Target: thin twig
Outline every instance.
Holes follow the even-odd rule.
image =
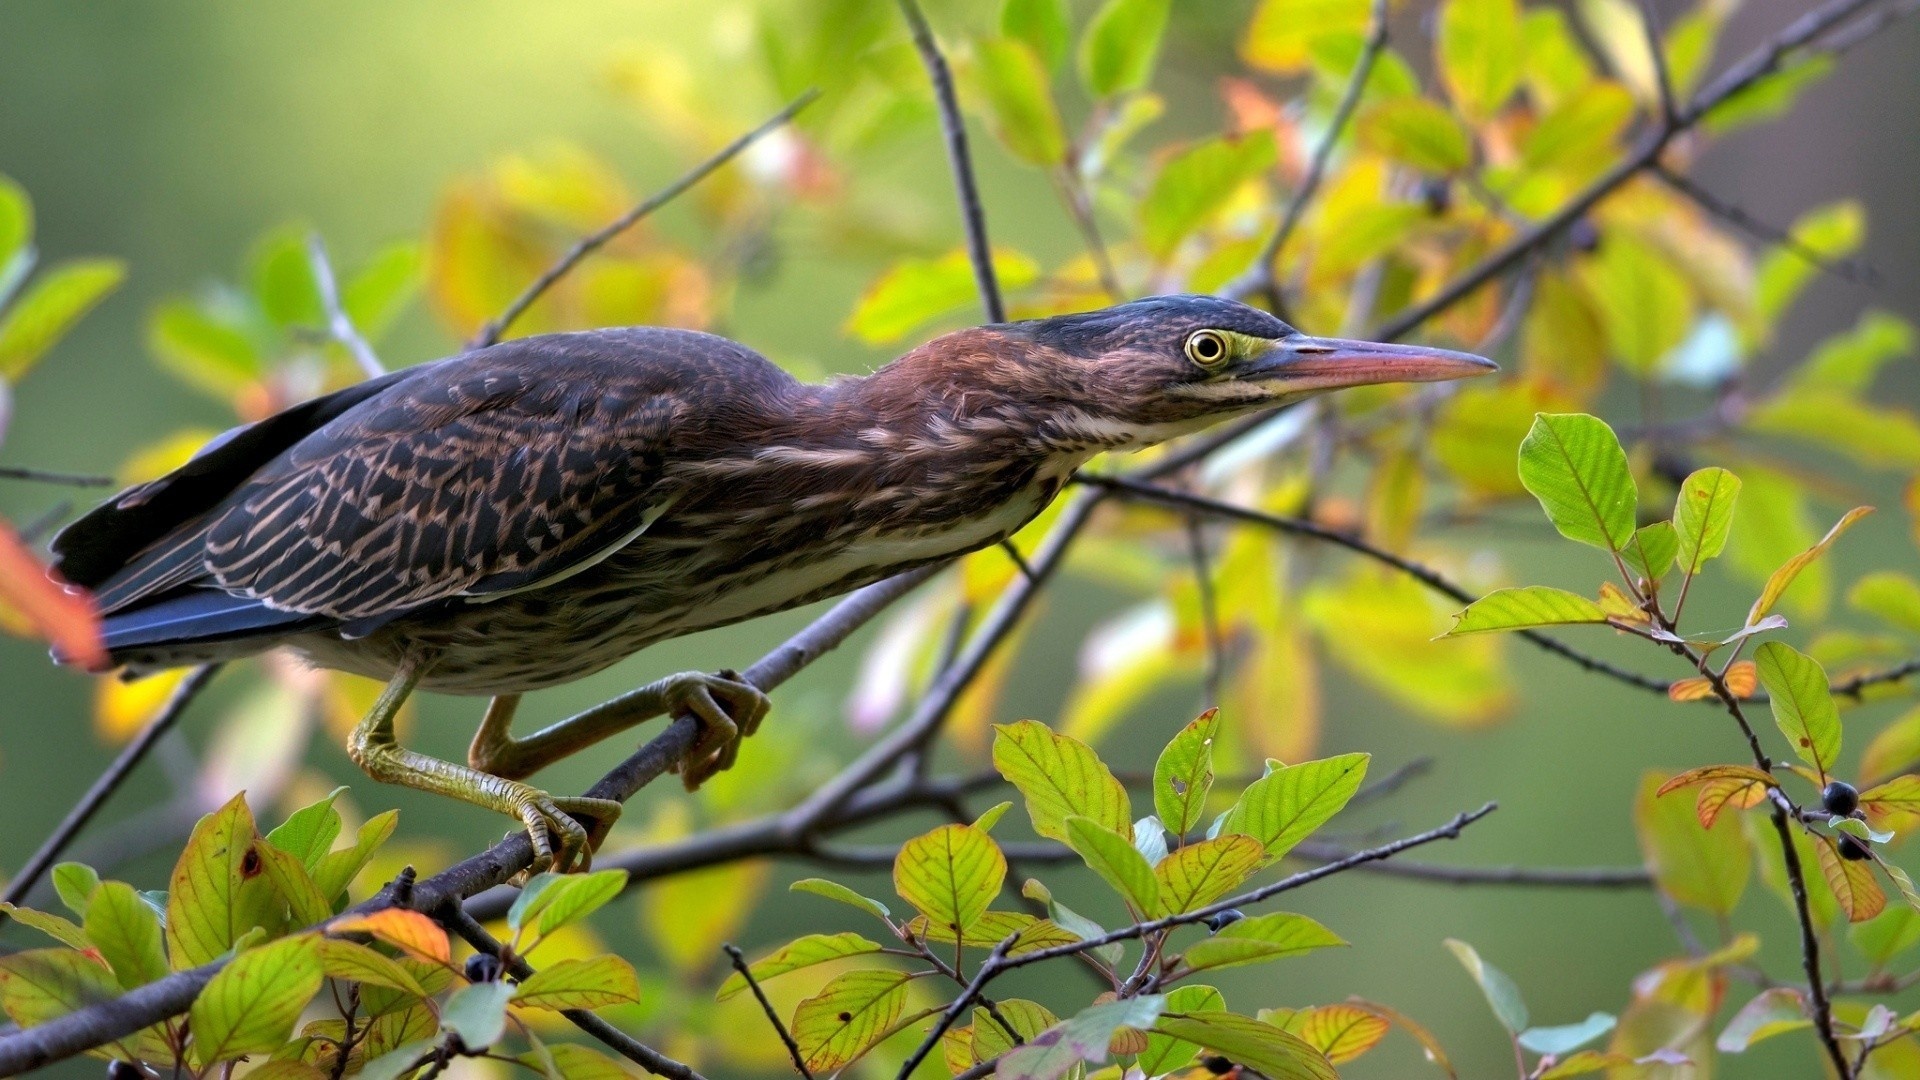
[[[1756,238],[1777,245],[1824,272],[1853,283],[1877,286],[1882,279],[1877,269],[1865,261],[1853,258],[1831,259],[1803,242],[1790,231],[1760,220],[1741,207],[1716,195],[1684,175],[1662,165],[1656,165],[1652,170],[1654,175],[1705,211],[1747,232]]]
[[[1661,39],[1661,32],[1656,13],[1650,0],[1638,0],[1640,20],[1658,97],[1661,123],[1666,126],[1673,126],[1678,120],[1678,106],[1664,48]]]
[[[795,1067],[805,1080],[812,1080],[812,1074],[806,1064],[796,1042],[751,971],[740,949],[729,941],[722,946],[736,972],[740,975],[755,998],[789,1054]]]
[[[386,373],[386,369],[369,343],[357,329],[343,307],[338,283],[322,238],[317,231],[308,236],[308,254],[314,279],[328,323],[328,333],[351,353],[367,378],[375,378]]]
[[[73,473],[24,467],[0,466],[0,479],[23,481],[75,487],[112,487],[117,482],[113,476]]]
[[[1376,62],[1388,41],[1388,6],[1385,0],[1373,0],[1369,31],[1365,44],[1324,135],[1316,147],[1307,171],[1274,230],[1270,233],[1248,271],[1221,289],[1222,295],[1239,299],[1271,288],[1276,279],[1276,264],[1286,243],[1303,219],[1323,180],[1332,155],[1362,96]]]
[[[997,943],[972,979],[942,1013],[922,1041],[905,1060],[897,1074],[899,1080],[906,1080],[939,1042],[946,1032],[982,994],[985,986],[1001,971],[1009,949],[1019,940],[1019,934],[1015,933]]]
[[[593,1013],[584,1009],[565,1009],[560,1013],[587,1035],[654,1074],[676,1080],[706,1080],[696,1070],[649,1047],[628,1035]],[[535,973],[527,962],[492,936],[485,928],[466,914],[456,899],[450,900],[429,914],[463,938],[477,951],[496,957],[515,978],[523,982]]]
[[[1352,535],[1303,520],[1268,513],[1124,477],[1080,473],[1073,478],[1080,483],[1221,518],[1253,524],[1338,545],[1403,572],[1429,588],[1462,603],[1472,604],[1476,597],[1431,568],[1372,545]],[[1650,692],[1666,694],[1670,683],[1636,673],[1580,651],[1548,635],[1531,629],[1515,632],[1539,648],[1571,661],[1584,669]]]
[[[1207,662],[1203,680],[1204,708],[1216,707],[1220,703],[1226,663],[1224,638],[1219,616],[1218,605],[1203,526],[1199,515],[1194,514],[1187,517],[1186,531],[1190,560],[1198,592],[1201,624],[1207,652]]]
[[[755,142],[787,122],[819,96],[819,91],[809,89],[760,125],[740,136],[695,167],[609,224],[581,239],[533,282],[499,316],[487,323],[470,346],[477,349],[492,345],[550,288],[583,260],[620,234],[683,193],[738,155]]]
[[[987,320],[992,323],[1006,322],[1006,314],[997,278],[963,118],[948,65],[916,0],[898,0],[898,5],[909,26],[914,45],[931,82],[966,235],[968,253]]]
[[[22,902],[28,893],[100,808],[119,788],[157,742],[176,725],[188,706],[212,679],[221,665],[209,664],[193,669],[170,695],[159,711],[95,781],[8,885],[1,899],[16,904]]]

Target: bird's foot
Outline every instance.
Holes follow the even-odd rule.
[[[741,740],[755,733],[770,709],[770,700],[760,689],[742,680],[736,671],[724,670],[716,673],[687,672],[669,678],[665,697],[671,712],[688,711],[700,722],[700,739],[674,767],[688,791],[697,790],[708,778],[731,767],[736,760]]]
[[[498,793],[498,808],[523,822],[535,853],[530,868],[514,880],[523,884],[525,878],[546,871],[561,873],[584,872],[590,869],[593,855],[622,811],[622,805],[618,801],[581,797],[556,797],[525,784],[508,781]],[[581,817],[591,823],[591,829],[581,824]]]

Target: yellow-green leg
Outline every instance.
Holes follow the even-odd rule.
[[[372,708],[350,737],[347,748],[350,757],[374,780],[448,796],[515,817],[525,824],[535,851],[534,872],[550,869],[560,872],[588,869],[593,849],[622,811],[621,803],[604,799],[554,797],[531,786],[401,748],[394,734],[394,719],[420,679],[422,663],[410,657],[389,681]],[[578,822],[575,814],[595,823],[591,833]]]
[[[688,672],[669,676],[524,737],[515,739],[509,732],[520,695],[494,697],[470,747],[467,760],[472,769],[497,777],[517,779],[654,717],[685,710],[700,720],[701,739],[676,768],[691,791],[712,775],[733,765],[741,740],[755,732],[771,706],[765,694],[730,671],[715,673]]]

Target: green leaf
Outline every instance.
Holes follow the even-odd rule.
[[[1593,82],[1570,96],[1540,118],[1522,145],[1522,165],[1529,170],[1558,169],[1582,173],[1607,160],[1616,152],[1616,139],[1635,113],[1635,105],[1631,94],[1621,86],[1608,82]]]
[[[169,956],[176,971],[203,965],[229,951],[247,932],[272,922],[279,900],[256,845],[261,843],[242,793],[198,822],[172,873],[169,884],[166,926]]]
[[[101,880],[92,868],[80,863],[65,862],[56,865],[51,872],[50,877],[57,895],[75,916],[83,919],[93,896],[101,884]]]
[[[288,1040],[295,1021],[322,985],[323,975],[315,935],[298,935],[245,951],[215,975],[192,1005],[189,1016],[195,1056],[203,1066],[248,1055],[272,1053]]]
[[[1761,992],[1740,1009],[1728,1023],[1716,1040],[1716,1048],[1724,1053],[1742,1053],[1756,1043],[1772,1036],[1808,1027],[1812,1024],[1803,995],[1799,990],[1787,987],[1774,987]]]
[[[1160,897],[1169,913],[1185,913],[1208,906],[1234,890],[1267,862],[1267,848],[1253,836],[1229,833],[1188,845],[1170,854],[1152,869],[1158,883]]]
[[[598,1051],[578,1044],[556,1043],[546,1048],[553,1061],[555,1071],[561,1080],[633,1080],[634,1075],[625,1065]],[[523,1055],[521,1060],[525,1061],[533,1055]]]
[[[1771,640],[1761,645],[1755,655],[1759,677],[1767,689],[1776,722],[1800,758],[1816,769],[1824,778],[1835,768],[1841,745],[1841,725],[1837,709],[1830,695],[1827,675],[1817,661],[1781,642]]]
[[[1013,805],[1010,800],[998,803],[984,811],[978,816],[972,824],[975,829],[990,834],[993,828],[1004,815]]]
[[[1525,1048],[1539,1054],[1565,1055],[1611,1032],[1617,1026],[1617,1018],[1604,1012],[1592,1012],[1586,1020],[1575,1024],[1530,1028],[1519,1033],[1517,1041]]]
[[[327,977],[396,990],[417,1000],[430,996],[428,989],[398,962],[364,945],[341,938],[319,938],[317,954],[323,972]]]
[[[415,1064],[425,1054],[437,1045],[438,1039],[417,1039],[402,1043],[372,1059],[355,1075],[355,1080],[396,1080],[417,1071]]]
[[[1066,843],[1104,880],[1110,885],[1138,912],[1149,917],[1155,917],[1165,913],[1154,869],[1145,858],[1126,838],[1086,817],[1071,815],[1065,819]]]
[[[1384,100],[1366,112],[1359,121],[1358,133],[1363,145],[1389,158],[1428,173],[1451,174],[1466,170],[1472,163],[1472,150],[1469,136],[1452,113],[1439,104],[1425,98],[1408,97]]]
[[[968,825],[948,824],[905,842],[896,857],[892,872],[897,893],[933,921],[961,933],[973,924],[998,895],[1008,869],[1003,853],[987,833]]]
[[[1814,545],[1789,559],[1771,574],[1749,613],[1746,624],[1752,626],[1765,618],[1782,596],[1806,568],[1820,558],[1831,545],[1857,521],[1873,511],[1872,507],[1862,506],[1849,511]]]
[[[1450,937],[1443,942],[1453,953],[1481,989],[1496,1018],[1511,1033],[1517,1034],[1527,1029],[1529,1021],[1527,1009],[1519,989],[1505,973],[1485,962],[1471,945]]]
[[[551,1010],[592,1009],[615,1005],[638,1003],[641,999],[641,989],[637,974],[629,961],[614,954],[601,954],[590,958],[561,960],[546,966],[521,982],[513,1000],[518,1004]]]
[[[858,908],[884,920],[890,917],[890,910],[879,901],[860,895],[844,885],[825,879],[809,878],[793,882],[789,887],[790,891],[808,892]]]
[[[0,267],[5,267],[21,254],[29,249],[33,239],[33,211],[30,197],[22,186],[7,176],[0,174]]]
[[[1705,468],[1690,474],[1683,483],[1675,505],[1674,527],[1678,537],[1678,560],[1682,574],[1696,575],[1707,560],[1718,556],[1725,548],[1731,529],[1735,507],[1741,484],[1737,476],[1723,468]]]
[[[1016,998],[1000,1000],[997,1004],[998,1018],[983,1007],[975,1007],[970,1045],[974,1061],[985,1061],[997,1058],[1011,1050],[1017,1045],[1001,1025],[1000,1019],[1004,1018],[1022,1044],[1030,1041],[1058,1022],[1058,1017],[1043,1006],[1031,1001]]]
[[[502,1038],[506,1030],[508,1005],[515,998],[516,987],[505,980],[470,984],[461,988],[448,997],[441,1010],[441,1026],[457,1035],[468,1048],[475,1049],[491,1046]]]
[[[17,906],[9,902],[0,902],[0,913],[24,925],[42,932],[65,945],[78,950],[83,950],[93,947],[80,926],[59,915]]]
[[[1848,592],[1848,603],[1857,610],[1873,615],[1893,626],[1911,633],[1920,634],[1920,583],[1897,571],[1885,570],[1867,574],[1858,580]]]
[[[1808,251],[1827,260],[1843,258],[1858,250],[1865,237],[1865,214],[1860,202],[1845,200],[1814,209],[1803,215],[1791,226],[1789,233],[1794,243],[1775,247],[1763,258],[1755,275],[1754,306],[1763,326],[1771,328],[1820,272],[1820,268],[1806,259]]]
[[[1209,709],[1180,730],[1167,745],[1156,761],[1153,778],[1153,796],[1157,814],[1166,829],[1177,837],[1183,837],[1197,827],[1205,816],[1205,805],[1214,781],[1213,748],[1219,725],[1218,709]]]
[[[1915,329],[1906,319],[1881,311],[1868,311],[1862,315],[1854,329],[1826,338],[1807,359],[1788,374],[1779,393],[1784,396],[1811,390],[1855,396],[1868,390],[1883,367],[1890,361],[1912,354],[1915,348]]]
[[[1000,31],[1004,36],[1024,41],[1051,69],[1057,69],[1065,58],[1070,44],[1071,24],[1067,0],[1006,0],[1002,7],[1000,19]]]
[[[1030,878],[1023,884],[1022,895],[1046,905],[1051,921],[1082,940],[1092,940],[1104,937],[1107,932],[1104,927],[1056,901],[1043,884]],[[1111,966],[1119,963],[1124,951],[1122,943],[1113,942],[1091,949],[1094,955]]]
[[[1203,141],[1168,159],[1154,179],[1139,208],[1141,242],[1154,257],[1162,261],[1171,256],[1181,242],[1216,214],[1240,186],[1264,174],[1275,162],[1276,150],[1272,133],[1264,129],[1236,137],[1220,137]]]
[[[1539,414],[1520,448],[1519,473],[1523,485],[1535,496],[1558,531],[1565,537],[1609,551],[1620,551],[1634,536],[1637,490],[1625,453],[1611,428],[1600,419],[1584,414]]]
[[[1798,61],[1788,63],[1775,72],[1761,77],[1740,91],[1727,97],[1706,115],[1703,127],[1713,135],[1723,135],[1740,128],[1782,116],[1790,110],[1801,92],[1825,77],[1833,69],[1833,57],[1813,53]]]
[[[1876,969],[1884,966],[1896,956],[1920,943],[1920,912],[1911,907],[1892,907],[1871,920],[1850,925],[1848,931],[1849,939],[1862,956]]]
[[[265,359],[248,334],[228,321],[224,321],[184,301],[168,301],[155,308],[147,323],[147,345],[165,368],[199,389],[226,400],[264,375]]]
[[[626,870],[610,869],[581,874],[554,875],[546,874],[537,875],[510,909],[507,924],[517,932],[533,931],[537,938],[543,938],[566,926],[585,917],[617,897],[627,887],[628,875]],[[537,889],[532,886],[541,879],[548,879]]]
[[[1720,814],[1711,828],[1703,828],[1695,810],[1685,799],[1659,799],[1658,792],[1670,777],[1654,772],[1644,777],[1636,797],[1634,819],[1642,851],[1659,889],[1677,902],[1725,917],[1737,905],[1751,875],[1752,854],[1744,835],[1738,814]]]
[[[332,905],[313,883],[309,874],[299,860],[269,843],[255,846],[266,872],[280,894],[287,902],[294,920],[301,925],[310,926],[326,921],[334,914]]]
[[[1667,355],[1682,344],[1694,322],[1694,287],[1668,256],[1652,245],[1631,234],[1617,231],[1606,234],[1598,251],[1577,268],[1578,276],[1593,300],[1615,357],[1630,371],[1641,377],[1649,376]]]
[[[322,895],[334,899],[339,897],[397,827],[398,811],[387,811],[368,819],[361,827],[352,846],[322,855],[311,871],[312,879]]]
[[[1830,451],[1845,455],[1864,467],[1876,469],[1892,468],[1910,472],[1920,468],[1920,421],[1908,410],[1871,405],[1852,395],[1817,387],[1782,392],[1752,410],[1746,418],[1747,431],[1801,440]]]
[[[1369,25],[1369,0],[1322,0],[1312,3],[1302,3],[1297,0],[1261,0],[1242,39],[1241,54],[1249,64],[1260,69],[1281,74],[1296,74],[1309,67],[1318,48],[1328,40],[1363,37]]]
[[[351,279],[341,285],[341,308],[358,331],[370,341],[378,341],[419,293],[423,284],[424,254],[419,243],[404,242],[389,245],[376,252]]]
[[[1024,41],[1005,38],[983,40],[977,43],[978,75],[989,105],[997,137],[1017,158],[1042,167],[1060,166],[1067,157],[1067,139],[1047,69],[1035,51]]]
[[[909,976],[903,972],[887,970],[848,971],[834,978],[819,993],[800,1002],[789,1027],[808,1070],[818,1074],[834,1071],[866,1052],[890,1031],[906,1003]]]
[[[1348,942],[1309,916],[1285,912],[1276,912],[1243,919],[1228,925],[1213,936],[1193,944],[1183,954],[1184,962],[1196,971],[1234,967],[1267,962],[1331,947],[1346,946]]]
[[[1166,998],[1161,995],[1141,995],[1092,1005],[1003,1056],[996,1071],[997,1080],[1056,1080],[1082,1061],[1097,1063],[1106,1061],[1115,1031],[1123,1027],[1144,1029],[1154,1024],[1166,1005]]]
[[[1529,586],[1497,590],[1470,605],[1455,616],[1455,623],[1443,636],[1451,637],[1477,633],[1514,630],[1544,626],[1607,623],[1607,613],[1594,602],[1568,591],[1543,586]]]
[[[1449,0],[1441,10],[1436,45],[1439,70],[1455,103],[1471,118],[1484,119],[1495,113],[1519,85],[1525,61],[1524,40],[1520,9],[1516,0]]]
[[[165,977],[169,972],[163,933],[157,912],[128,884],[108,880],[95,892],[85,917],[84,926],[87,938],[112,968],[122,987],[130,990]]]
[[[893,265],[865,291],[844,329],[868,345],[896,343],[930,320],[953,314],[978,303],[976,286],[969,255],[963,248],[934,259],[903,259]],[[992,262],[1001,287],[1010,291],[1032,283],[1039,275],[1039,265],[1026,255],[1008,250],[995,250]]]
[[[80,319],[125,280],[125,263],[115,259],[77,259],[59,264],[36,279],[26,292],[0,313],[0,378],[15,382],[25,375],[47,350],[57,343]]]
[[[1279,858],[1341,810],[1362,783],[1371,756],[1363,753],[1352,753],[1278,768],[1248,786],[1223,820],[1220,832],[1244,834],[1262,842],[1269,862]]]
[[[877,952],[883,947],[853,932],[834,934],[811,934],[798,938],[748,966],[754,980],[762,982],[785,973],[849,956]],[[716,1000],[724,1001],[747,989],[747,981],[736,971],[721,985],[716,994]]]
[[[1155,1025],[1155,1031],[1204,1046],[1238,1064],[1259,1072],[1271,1080],[1337,1080],[1337,1074],[1324,1055],[1303,1040],[1271,1024],[1223,1011],[1197,1011],[1180,1016],[1163,1015]]]
[[[1089,23],[1080,44],[1079,69],[1082,80],[1092,96],[1102,98],[1142,89],[1150,80],[1168,20],[1172,0],[1107,0]]]
[[[107,966],[82,953],[64,948],[29,949],[0,958],[0,1003],[9,1018],[22,1027],[32,1027],[67,1014],[117,997],[120,990]]]
[[[266,836],[268,843],[293,856],[311,873],[321,857],[330,852],[342,826],[341,818],[333,804],[346,787],[336,787],[324,799],[297,810]]]
[[[1054,733],[1034,720],[1023,720],[1011,725],[997,725],[991,754],[996,770],[1023,795],[1035,833],[1066,842],[1065,818],[1072,814],[1086,817],[1131,841],[1132,821],[1128,793],[1090,747],[1070,737]]]
[[[1674,523],[1663,521],[1643,526],[1636,531],[1633,538],[1621,552],[1622,559],[1634,574],[1649,581],[1657,582],[1673,569],[1681,544]]]
[[[931,944],[953,944],[957,940],[969,948],[992,949],[1010,937],[1014,939],[1006,954],[1012,956],[1083,940],[1083,935],[1065,929],[1049,919],[1041,919],[1022,912],[988,910],[963,934],[956,937],[952,930],[942,925],[929,922],[924,915],[916,916],[905,925],[907,931]]]
[[[1157,1032],[1149,1032],[1146,1047],[1134,1062],[1146,1077],[1157,1077],[1183,1069],[1198,1055],[1200,1045]],[[1175,988],[1166,995],[1165,1012],[1177,1014],[1226,1010],[1224,997],[1217,988],[1205,985],[1191,984]]]
[[[311,230],[301,223],[290,223],[274,229],[259,239],[250,253],[252,291],[261,311],[273,323],[282,327],[321,327],[326,318],[307,245]]]

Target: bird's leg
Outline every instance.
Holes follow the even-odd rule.
[[[448,796],[515,817],[524,823],[535,851],[534,870],[581,871],[589,868],[594,845],[620,815],[621,804],[613,800],[558,797],[518,782],[431,757],[399,746],[394,733],[394,718],[419,681],[424,666],[417,656],[406,657],[372,708],[348,739],[348,755],[374,780]],[[590,834],[575,817],[592,819],[595,827]]]
[[[765,694],[729,670],[716,673],[685,672],[663,678],[523,738],[514,738],[509,731],[518,696],[495,697],[469,749],[468,761],[471,768],[500,777],[520,778],[573,753],[652,718],[685,710],[701,722],[701,740],[676,766],[689,790],[733,764],[740,739],[754,733],[771,706]]]

